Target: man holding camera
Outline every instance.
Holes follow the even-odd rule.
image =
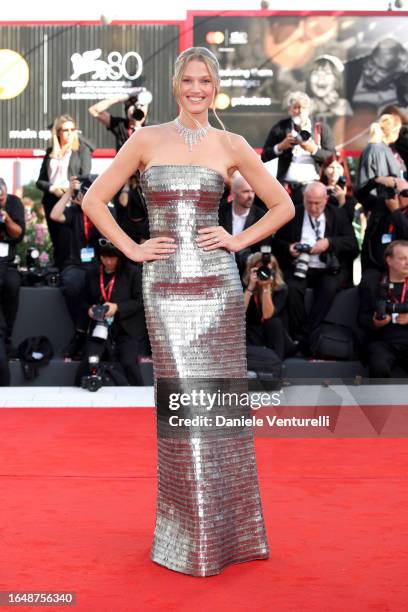
[[[20,276],[14,263],[17,243],[24,239],[25,227],[24,205],[18,197],[7,192],[7,187],[4,179],[0,178],[0,385],[9,384],[9,374],[7,362],[7,354],[11,348],[11,335],[18,308],[20,287],[21,283]]]
[[[86,337],[86,330],[88,322],[85,299],[85,287],[86,271],[95,265],[95,250],[101,234],[90,221],[82,210],[81,205],[84,196],[97,175],[89,175],[78,177],[71,177],[70,186],[53,208],[50,216],[53,221],[64,224],[70,228],[71,240],[69,258],[63,262],[61,272],[61,280],[62,288],[68,309],[75,327],[75,335],[63,352],[64,357],[71,358],[78,358],[84,349]],[[112,215],[116,217],[115,207],[110,204],[109,208]]]
[[[386,177],[376,177],[368,181],[363,187],[356,191],[356,197],[364,207],[365,211],[370,213],[364,238],[361,257],[363,276],[371,275],[373,283],[377,282],[379,277],[385,270],[385,261],[384,256],[387,246],[396,240],[408,240],[408,182],[403,179],[390,176]],[[372,195],[372,190],[378,187],[379,195]]]
[[[104,125],[107,129],[113,133],[116,143],[116,151],[118,151],[131,135],[146,124],[146,121],[149,105],[152,99],[152,94],[146,88],[136,87],[128,94],[102,100],[88,108],[90,114]],[[115,104],[122,102],[125,104],[125,111],[126,117],[112,116],[107,110]]]
[[[369,371],[370,377],[379,378],[389,378],[395,365],[402,366],[408,373],[408,240],[396,240],[387,245],[384,255],[387,270],[376,284],[372,282],[372,277],[365,277],[360,284],[360,305],[359,322],[369,335],[368,353]]]
[[[144,385],[137,359],[138,355],[149,353],[143,304],[141,266],[127,263],[123,254],[104,238],[98,240],[97,254],[101,264],[87,272],[86,287],[87,314],[91,321],[90,334],[87,341],[85,358],[82,362],[78,372],[77,382],[90,389],[98,382],[98,364],[106,352],[110,358],[117,358],[123,369],[129,384],[139,386]]]
[[[287,306],[289,330],[292,337],[306,344],[309,335],[322,323],[344,279],[345,259],[347,255],[356,257],[358,253],[358,245],[351,225],[344,210],[328,204],[327,187],[319,182],[313,182],[306,187],[304,193],[304,205],[297,207],[295,217],[275,234],[273,241],[273,249],[282,269],[289,288],[288,304]],[[307,287],[313,288],[314,298],[310,315],[306,314],[304,299]]]
[[[315,121],[310,118],[311,106],[311,99],[304,93],[299,91],[289,94],[288,101],[288,111],[289,117],[281,120],[272,127],[264,145],[262,156],[262,161],[266,162],[278,157],[277,179],[285,186],[295,204],[302,204],[302,193],[306,185],[319,178],[321,163],[336,151],[333,138],[329,125],[321,121]]]

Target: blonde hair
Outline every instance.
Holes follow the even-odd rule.
[[[384,114],[379,118],[378,122],[384,135],[383,140],[384,142],[389,143],[395,142],[398,138],[399,133],[402,123],[400,117],[396,115],[390,114]]]
[[[257,265],[261,261],[262,257],[262,252],[255,252],[247,258],[245,270],[243,274],[243,282],[246,287],[249,283],[251,269]],[[271,254],[271,258],[272,268],[275,273],[271,286],[272,289],[280,289],[285,286],[283,275],[278,262],[276,258]]]
[[[384,134],[380,125],[378,122],[372,122],[369,128],[368,141],[369,144],[378,144],[383,142],[384,140]]]
[[[182,79],[188,64],[194,60],[204,63],[208,71],[214,86],[214,94],[211,106],[214,115],[221,126],[225,131],[225,126],[219,118],[215,110],[215,100],[220,88],[219,65],[218,60],[214,53],[205,47],[190,47],[182,52],[177,58],[175,62],[173,81],[173,93],[177,102],[194,122],[198,123],[184,107],[181,101],[181,85]]]
[[[72,123],[76,128],[76,122],[69,114],[65,114],[60,116],[55,119],[51,130],[52,144],[52,150],[50,154],[50,158],[56,158],[60,157],[61,153],[61,147],[58,135],[64,123],[68,122]],[[71,148],[73,151],[77,151],[79,148],[79,139],[78,134],[79,133],[75,132]]]

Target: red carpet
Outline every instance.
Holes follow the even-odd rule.
[[[76,591],[77,606],[0,607],[1,610],[72,610],[76,612],[175,611],[217,611],[226,610],[259,612],[402,611],[408,608],[408,522],[408,450],[406,440],[378,439],[260,439],[256,440],[261,489],[271,551],[270,560],[231,566],[220,575],[207,578],[195,578],[172,572],[148,560],[154,521],[155,487],[155,442],[154,415],[152,409],[1,409],[0,492],[1,504],[0,591]]]

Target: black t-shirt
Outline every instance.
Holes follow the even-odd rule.
[[[129,119],[121,117],[111,116],[110,119],[110,125],[106,128],[112,132],[115,138],[116,144],[116,151],[118,151],[128,139],[132,132]]]
[[[260,299],[255,297],[256,294],[252,294],[246,312],[246,322],[248,326],[257,326],[262,324],[262,305]],[[275,308],[273,317],[277,317],[280,316],[287,300],[288,292],[287,284],[278,289],[273,290],[272,297],[272,302]]]
[[[25,232],[25,223],[24,206],[20,199],[16,196],[8,193],[6,200],[5,207],[0,206],[0,211],[5,209],[5,210],[10,216],[13,221],[22,228],[22,233],[18,238],[14,239],[9,236],[5,224],[0,222],[0,243],[8,243],[8,254],[4,256],[0,256],[0,264],[5,262],[10,263],[14,261],[16,250],[16,245],[23,239]],[[3,247],[6,251],[7,247]]]
[[[96,249],[98,241],[98,239],[102,236],[95,226],[91,225],[88,236],[88,240],[86,239],[84,219],[84,214],[80,206],[76,204],[71,204],[65,208],[64,212],[65,220],[65,224],[71,228],[71,240],[69,260],[64,262],[64,266],[69,265],[81,265],[84,263],[81,258],[81,249],[88,247]],[[109,209],[113,217],[116,218],[115,208],[109,204]]]

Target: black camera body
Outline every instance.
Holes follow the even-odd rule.
[[[390,299],[388,298],[389,290],[393,288],[393,284],[386,279],[381,282],[379,292],[378,298],[376,302],[375,317],[378,320],[385,320],[387,313],[388,315],[397,314],[403,314],[408,313],[408,303],[398,303],[400,302],[395,303]]]
[[[329,273],[334,275],[338,275],[341,270],[341,266],[338,258],[335,253],[331,251],[324,252],[326,253],[321,253],[319,258],[322,262],[326,263],[326,267]]]
[[[295,139],[298,144],[308,141],[311,137],[311,133],[308,131],[302,129],[298,131],[296,129],[293,135]]]
[[[88,360],[90,371],[90,375],[81,377],[81,388],[86,389],[91,392],[95,392],[99,390],[103,385],[103,380],[100,371],[99,357],[95,355],[90,355]]]
[[[104,305],[95,305],[92,307],[93,319],[97,322],[104,322],[105,315],[109,308],[108,306]]]
[[[311,249],[312,249],[311,245],[304,243],[299,242],[294,245],[294,249],[299,253],[305,253],[310,254]]]
[[[390,199],[394,199],[397,194],[397,192],[395,188],[391,187],[384,187],[384,192],[383,190],[384,196],[384,197],[386,200]]]

